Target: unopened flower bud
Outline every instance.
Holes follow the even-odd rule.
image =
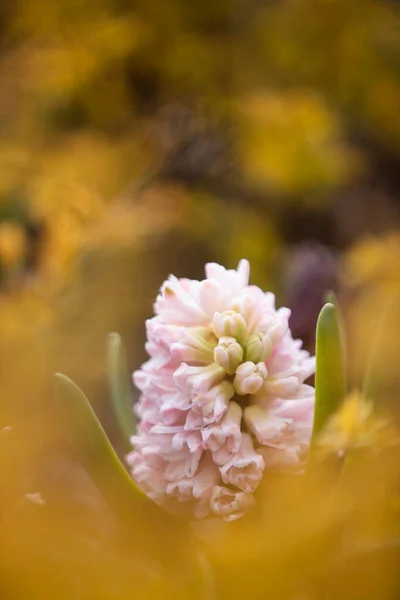
[[[237,368],[241,363],[243,359],[243,350],[240,344],[232,337],[227,337],[225,336],[220,338],[219,343],[214,350],[214,359],[217,365],[221,367],[229,374],[234,374]]]
[[[259,333],[255,333],[246,340],[244,345],[245,349],[245,356],[246,360],[256,363],[265,361],[268,357],[272,349],[272,344],[270,339],[268,335],[263,334]]]
[[[237,312],[232,310],[227,310],[222,313],[218,312],[215,312],[212,323],[213,331],[218,338],[225,337],[232,337],[238,339],[244,338],[247,326],[246,322],[243,316]]]
[[[261,387],[267,376],[267,370],[265,364],[262,362],[258,363],[257,365],[250,361],[247,361],[239,366],[236,371],[236,375],[234,381],[234,385],[236,392],[240,395],[255,394]]]

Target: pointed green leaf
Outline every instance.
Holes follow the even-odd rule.
[[[315,438],[331,415],[337,411],[346,394],[346,386],[344,340],[344,333],[338,308],[331,303],[327,303],[322,309],[317,323],[316,344],[315,403],[314,423],[311,446],[315,443]]]
[[[69,436],[80,460],[112,508],[118,513],[125,512],[128,506],[130,510],[143,509],[152,504],[135,484],[119,459],[85,395],[76,384],[64,375],[56,373],[55,377],[57,393]]]
[[[71,441],[83,465],[120,521],[124,538],[135,553],[144,553],[151,559],[169,568],[184,564],[183,550],[188,547],[182,541],[191,533],[184,520],[178,521],[169,515],[139,490],[119,459],[101,425],[94,413],[86,397],[77,385],[64,375],[55,374],[56,389]],[[171,541],[173,535],[177,547],[171,552]],[[188,568],[193,569],[190,559]]]
[[[340,305],[339,301],[335,293],[330,289],[326,294],[326,298],[325,300],[327,304],[331,304],[335,307],[336,311],[337,320],[340,333],[341,347],[343,358],[344,366],[346,363],[346,333],[343,315]]]
[[[131,377],[127,365],[126,351],[121,336],[117,333],[110,333],[108,340],[108,379],[111,398],[117,423],[123,439],[128,448],[130,444],[130,437],[136,432],[136,421],[133,409],[133,399]]]

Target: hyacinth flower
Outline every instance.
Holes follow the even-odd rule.
[[[301,341],[292,338],[288,323],[290,312],[287,308],[276,309],[273,295],[248,284],[249,268],[247,261],[241,261],[236,272],[214,264],[206,265],[206,280],[195,281],[170,277],[163,285],[155,303],[155,316],[147,322],[148,341],[146,345],[150,358],[134,375],[134,381],[142,393],[133,413],[131,383],[122,341],[118,334],[110,334],[108,363],[111,398],[123,440],[134,445],[127,457],[132,479],[118,458],[82,391],[64,375],[57,375],[57,387],[70,437],[87,469],[118,513],[121,505],[125,516],[130,506],[160,517],[150,506],[158,504],[176,513],[184,505],[196,518],[214,514],[230,521],[242,516],[255,501],[255,494],[261,482],[274,470],[302,474],[307,461],[312,464],[318,439],[329,417],[337,411],[346,395],[345,383],[343,329],[337,307],[328,302],[321,312],[317,327],[317,353],[316,390],[305,382],[315,371],[315,359],[302,349]]]
[[[230,521],[240,517],[254,503],[254,494],[269,470],[279,468],[292,471],[301,471],[307,457],[313,422],[314,404],[314,389],[304,382],[314,373],[315,361],[302,347],[301,340],[293,340],[288,323],[290,311],[286,308],[275,309],[275,296],[249,284],[249,263],[242,259],[236,272],[213,263],[206,265],[206,279],[200,281],[170,277],[164,283],[154,305],[155,316],[147,321],[147,351],[150,358],[134,375],[134,382],[142,393],[135,410],[139,420],[137,434],[131,438],[134,449],[127,458],[134,480],[151,499],[172,511],[186,503],[198,518],[212,513]]]
[[[142,394],[132,412],[133,394],[122,340],[118,334],[109,335],[108,358],[110,395],[123,441],[135,447],[126,457],[133,477],[129,477],[82,391],[64,375],[56,374],[57,389],[70,438],[87,470],[116,511],[123,506],[125,516],[130,504],[160,519],[161,513],[151,510],[152,500],[169,508],[187,503],[198,518],[212,513],[230,521],[242,516],[255,499],[254,494],[270,469],[300,474],[317,459],[331,452],[344,454],[335,432],[333,444],[331,432],[339,431],[353,405],[357,404],[356,423],[363,415],[374,416],[373,406],[363,404],[371,394],[364,390],[364,400],[344,404],[346,388],[344,327],[336,298],[330,295],[319,316],[316,335],[316,360],[305,351],[300,340],[293,340],[288,323],[290,312],[287,308],[275,309],[274,296],[248,284],[249,263],[242,260],[236,272],[213,263],[206,265],[206,280],[198,281],[170,277],[163,285],[155,303],[155,316],[147,322],[148,341],[146,345],[150,358],[132,377]],[[315,372],[315,390],[304,382]]]

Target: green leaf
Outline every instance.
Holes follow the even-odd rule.
[[[311,443],[311,447],[314,446],[316,437],[331,415],[335,413],[341,404],[346,394],[345,355],[344,330],[339,311],[337,307],[331,303],[327,303],[322,309],[318,318],[316,338],[316,363],[315,386],[315,407],[313,431]]]
[[[189,531],[184,521],[180,522],[166,513],[143,493],[136,485],[122,464],[84,394],[76,384],[63,374],[55,374],[57,393],[69,436],[81,462],[120,521],[122,534],[134,553],[143,554],[165,566],[184,564],[181,552],[184,547],[181,540],[186,538]],[[173,535],[177,548],[171,551],[171,540]]]
[[[57,391],[68,434],[79,459],[110,505],[118,514],[125,511],[128,506],[130,510],[143,509],[152,503],[135,484],[119,459],[106,434],[84,394],[78,386],[66,376],[61,374],[56,374],[55,378]]]
[[[110,333],[108,340],[108,377],[111,399],[117,423],[126,446],[129,447],[130,443],[130,437],[135,434],[137,424],[133,410],[134,401],[132,391],[131,377],[127,366],[126,351],[121,336],[117,333]]]
[[[344,322],[343,314],[340,305],[339,301],[336,295],[332,290],[328,290],[326,294],[325,300],[326,304],[331,304],[335,307],[336,311],[337,320],[340,333],[341,346],[341,350],[343,358],[343,364],[346,365],[346,332]]]

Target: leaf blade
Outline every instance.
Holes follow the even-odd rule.
[[[322,309],[319,316],[317,325],[316,346],[315,404],[314,420],[311,444],[311,450],[315,445],[316,438],[330,416],[336,412],[344,399],[346,394],[345,353],[344,329],[338,308],[333,303],[327,303]]]
[[[71,380],[63,374],[56,373],[55,377],[56,389],[60,402],[60,406],[67,425],[68,434],[73,445],[79,456],[80,460],[113,508],[120,512],[124,505],[132,502],[134,506],[144,508],[150,502],[147,498],[135,484],[119,459],[106,434],[82,390]]]
[[[133,410],[134,401],[132,391],[131,380],[127,365],[126,351],[121,336],[114,332],[109,334],[107,352],[108,378],[111,400],[117,424],[126,448],[130,446],[130,438],[136,431],[137,422]]]
[[[177,521],[146,496],[136,485],[122,464],[82,390],[65,375],[57,373],[55,377],[57,394],[59,398],[62,411],[66,420],[71,441],[77,451],[84,466],[120,522],[123,534],[135,552],[144,553],[164,566],[175,565],[177,552],[171,552],[170,541],[173,535],[176,541],[185,539],[189,531],[184,522]],[[178,547],[181,553],[181,540]]]

